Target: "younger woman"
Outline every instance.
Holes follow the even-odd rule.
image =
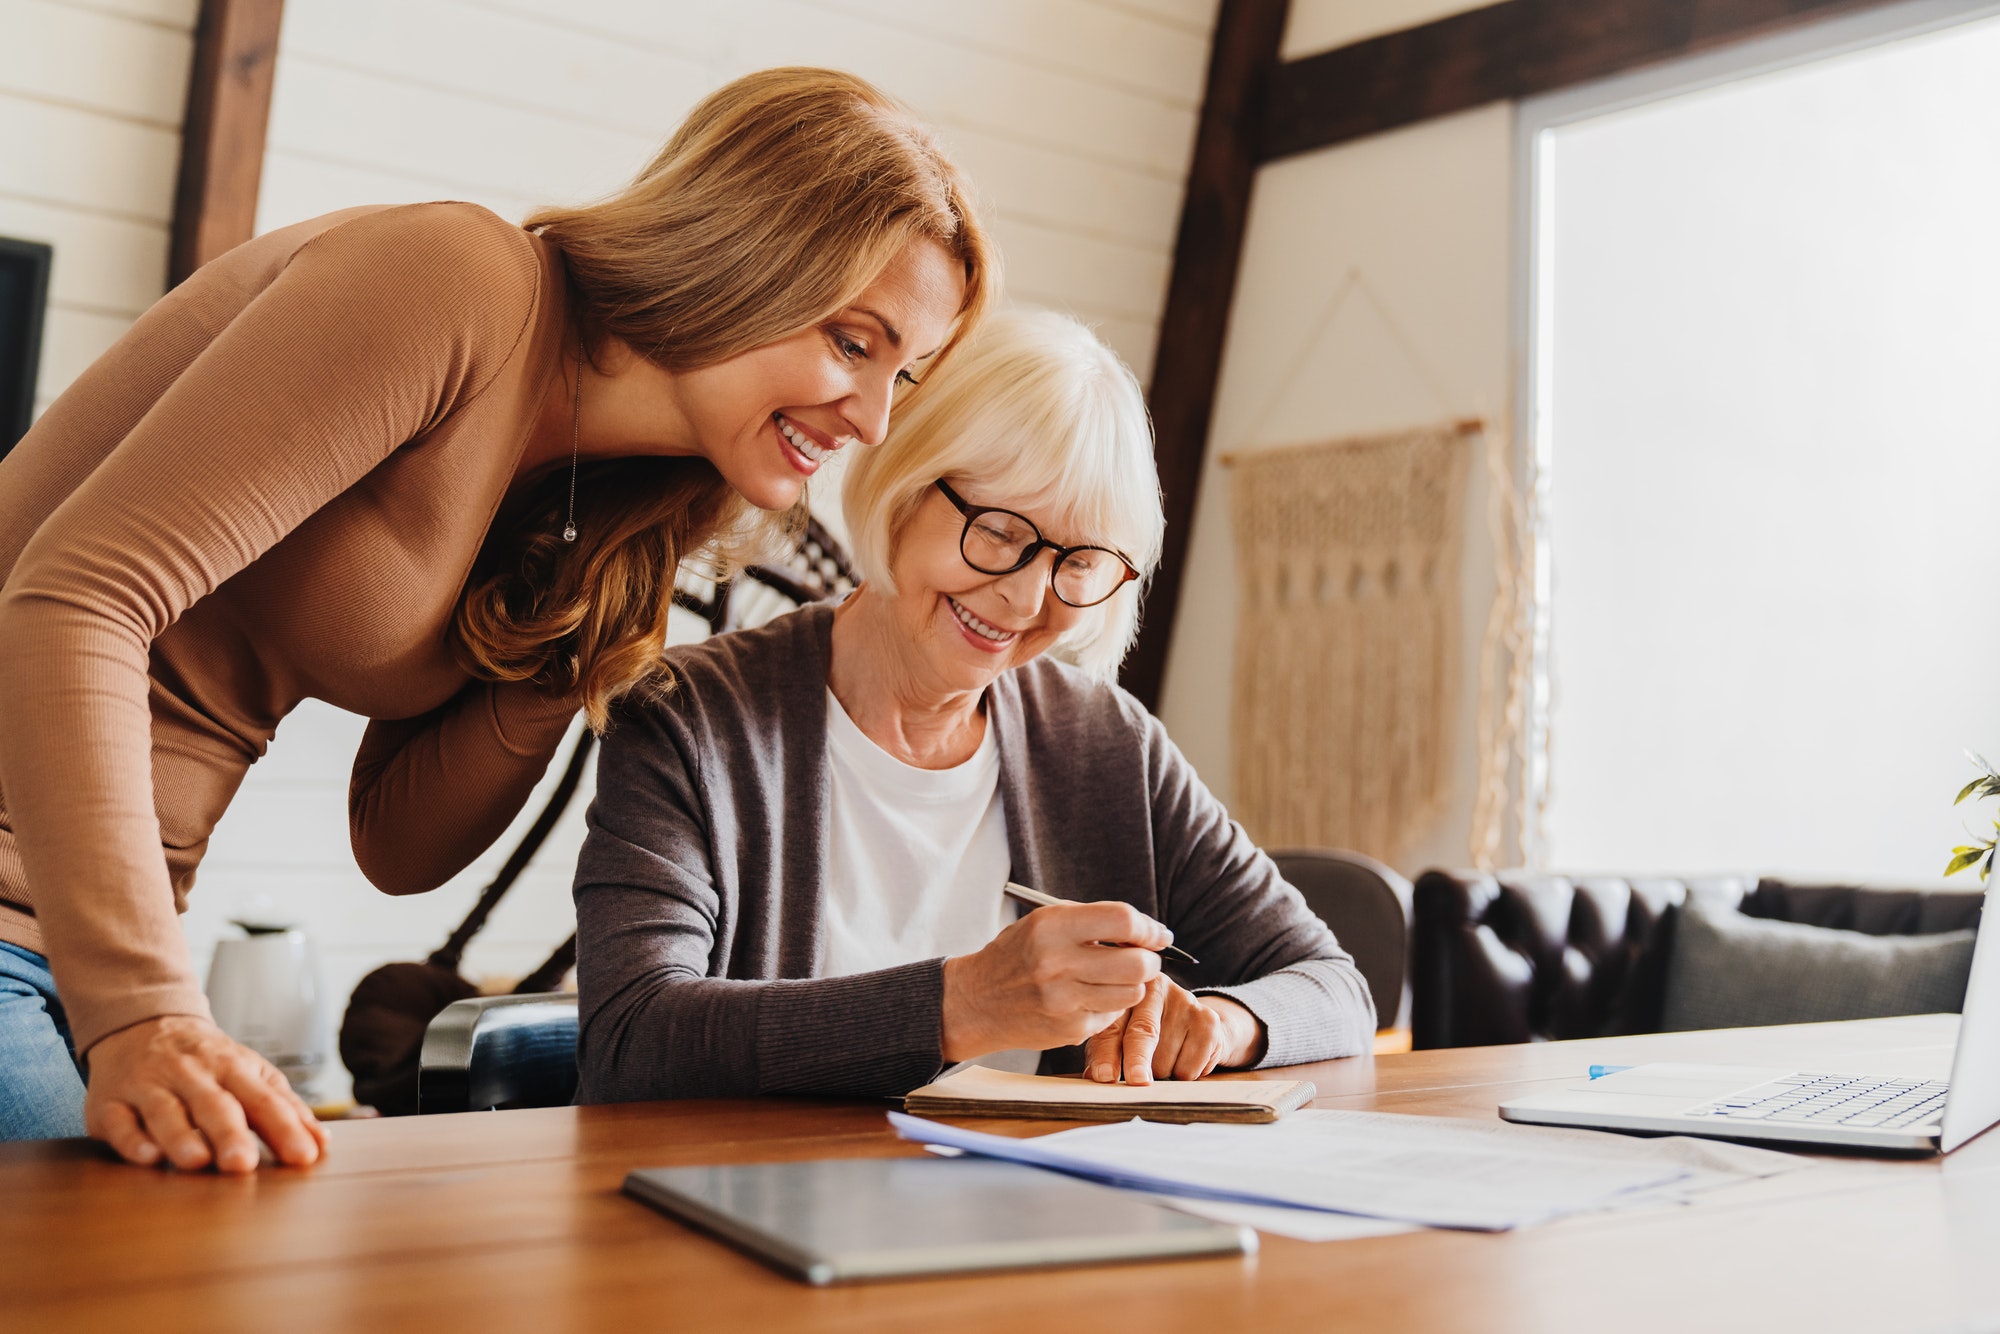
[[[505,831],[579,708],[601,726],[614,699],[661,673],[659,651],[678,559],[737,526],[745,505],[782,512],[833,451],[881,439],[893,393],[985,309],[995,285],[993,258],[961,176],[912,113],[856,77],[782,68],[741,79],[708,97],[631,187],[600,205],[545,211],[520,228],[470,204],[352,209],[265,235],[214,261],[161,301],[67,391],[0,465],[0,1140],[91,1133],[134,1162],[250,1171],[260,1136],[284,1163],[315,1161],[324,1136],[276,1070],[214,1027],[177,921],[211,830],[284,716],[306,697],[373,718],[354,766],[349,818],[359,865],[385,891],[415,894],[442,884]]]

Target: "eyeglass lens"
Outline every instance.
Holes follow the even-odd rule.
[[[1042,541],[1041,534],[1026,520],[1007,511],[991,510],[975,514],[967,524],[962,541],[962,554],[967,563],[983,573],[1004,574],[1022,566],[1028,548]],[[1110,596],[1127,579],[1126,563],[1108,550],[1086,547],[1070,551],[1060,559],[1052,575],[1052,586],[1060,600],[1075,606],[1089,606]]]

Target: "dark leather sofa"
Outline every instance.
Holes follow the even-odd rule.
[[[1430,870],[1414,886],[1411,959],[1413,1045],[1418,1048],[1490,1045],[1659,1031],[1677,910],[1691,892],[1710,904],[1734,906],[1747,915],[1876,934],[1924,934],[1977,926],[1983,896],[1977,892],[1795,884],[1772,879],[1568,876],[1524,871],[1492,873]]]

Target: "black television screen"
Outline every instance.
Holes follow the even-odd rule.
[[[0,458],[26,433],[32,419],[52,251],[46,244],[0,237]]]

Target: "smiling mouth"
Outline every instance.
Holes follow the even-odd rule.
[[[848,436],[836,437],[830,445],[823,445],[780,413],[773,413],[773,420],[784,439],[805,458],[815,464],[821,463],[839,449],[853,442],[853,438]]]
[[[972,613],[956,600],[947,595],[946,599],[956,619],[971,632],[999,646],[1009,643],[1018,637],[1019,632],[1004,631]]]

